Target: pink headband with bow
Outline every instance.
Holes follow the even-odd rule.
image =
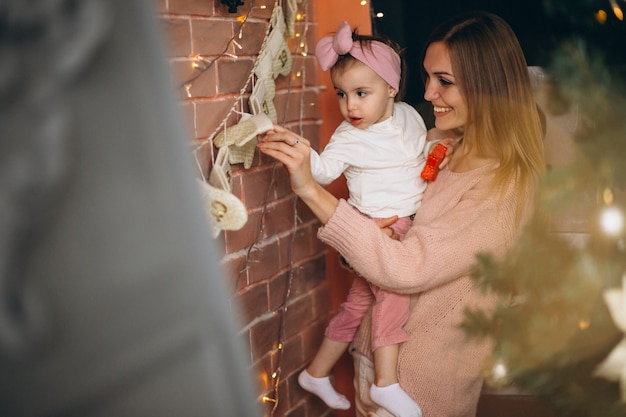
[[[317,44],[315,53],[322,70],[326,71],[336,63],[340,55],[344,55],[349,54],[356,59],[365,64],[397,91],[399,87],[401,72],[401,63],[399,55],[389,46],[381,42],[376,41],[370,42],[370,47],[362,48],[359,41],[354,42],[352,38],[352,31],[348,23],[344,21],[338,28],[334,36],[328,36],[321,39]]]

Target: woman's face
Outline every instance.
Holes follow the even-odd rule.
[[[428,46],[423,63],[427,77],[426,77],[424,98],[432,103],[434,108],[435,125],[438,129],[445,130],[463,130],[468,118],[467,106],[456,83],[455,77],[452,71],[452,67],[447,45],[443,42],[434,42]]]

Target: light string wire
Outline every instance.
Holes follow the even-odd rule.
[[[281,381],[282,364],[285,342],[284,343],[287,307],[291,293],[294,275],[294,245],[300,220],[297,209],[298,198],[293,196],[293,226],[290,233],[289,256],[289,269],[286,287],[282,305],[279,309],[280,319],[277,350],[278,354],[275,368],[272,374],[273,382],[271,396],[264,396],[262,401],[274,403],[270,415],[275,414],[280,402],[279,395],[279,385]],[[235,291],[243,274],[249,270],[251,261],[250,257],[253,249],[258,245],[263,236],[264,220],[267,214],[270,197],[276,181],[276,171],[278,167],[277,161],[273,161],[271,178],[265,195],[257,233],[255,240],[246,250],[246,259],[244,265],[240,270],[235,281]],[[257,58],[234,103],[213,133],[195,147],[192,152],[200,173],[204,178],[204,172],[198,157],[198,152],[208,144],[212,144],[213,139],[226,124],[229,118],[243,98],[253,78],[260,61]],[[244,18],[239,28],[227,43],[222,53],[203,68],[191,79],[182,84],[180,88],[186,88],[204,72],[210,68],[217,60],[226,55],[235,38],[240,34],[254,7],[256,0],[254,0]],[[303,58],[300,71],[302,90],[300,97],[300,104],[298,125],[299,135],[303,135],[304,101],[304,91],[306,87],[306,63]],[[308,32],[309,24],[308,20],[304,18],[303,42],[299,42],[294,53],[298,53],[299,47],[304,49],[299,53],[305,58],[308,54],[308,49],[306,43],[306,36]],[[287,97],[283,114],[282,126],[286,123],[287,111],[292,91],[292,68],[287,87]],[[267,46],[270,32],[273,28],[269,21],[258,56],[260,56]],[[308,9],[306,0],[301,2],[305,17]],[[274,7],[279,4],[279,0],[275,0]]]
[[[288,302],[290,298],[294,276],[294,246],[297,233],[298,225],[301,221],[299,217],[297,208],[298,198],[294,196],[293,201],[293,225],[290,238],[289,253],[289,269],[286,288],[281,311],[279,330],[279,337],[277,365],[272,375],[274,380],[273,389],[273,401],[265,396],[266,401],[274,402],[270,416],[274,416],[279,404],[279,386],[281,381],[282,369],[282,360],[284,355],[286,318],[288,307]],[[303,1],[302,6],[304,18],[304,29],[301,34],[301,39],[305,39],[296,46],[296,52],[298,52],[298,47],[302,46],[303,50],[300,52],[303,57],[300,72],[301,84],[302,88],[300,96],[300,102],[298,124],[299,135],[303,136],[304,101],[306,86],[306,60],[304,59],[308,54],[308,47],[306,42],[308,30],[307,8],[308,3]],[[290,76],[288,84],[288,94],[284,109],[283,126],[286,121],[289,99],[291,91],[291,83],[292,77]],[[277,166],[275,160],[273,167],[272,183],[273,183]]]

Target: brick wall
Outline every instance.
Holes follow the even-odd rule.
[[[249,220],[242,230],[221,232],[217,239],[223,249],[223,261],[227,271],[234,305],[241,308],[241,336],[250,351],[251,373],[258,385],[259,403],[264,416],[312,416],[332,415],[321,402],[302,391],[295,380],[298,372],[308,363],[321,340],[324,328],[331,314],[329,289],[326,279],[326,248],[316,237],[318,222],[291,192],[284,168],[256,152],[251,169],[244,169],[242,165],[233,165],[233,192],[247,207]],[[263,41],[274,4],[271,0],[246,0],[234,15],[218,0],[156,0],[156,11],[165,35],[174,86],[178,89],[182,114],[189,131],[190,150],[208,140],[224,119],[228,127],[238,121],[239,115],[235,112],[225,119],[239,98]],[[303,35],[288,41],[293,58],[292,74],[276,78],[276,97],[274,101],[280,123],[310,139],[319,138],[318,87],[316,83],[316,63],[313,56],[304,56],[307,49],[314,50],[315,17],[306,0],[298,5],[304,19],[297,21],[295,33]],[[216,150],[213,146],[204,146],[197,155],[205,175],[209,172]],[[241,16],[250,13],[243,26],[241,38],[235,39],[241,48],[231,44],[227,52],[237,56],[220,55],[229,41],[242,25]],[[251,90],[249,85],[237,110],[249,112],[247,99]],[[278,398],[278,403],[263,401],[263,397]],[[197,69],[214,60],[207,71]]]

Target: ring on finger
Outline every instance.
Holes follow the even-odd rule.
[[[299,144],[300,143],[299,139],[296,138],[292,146],[295,146]]]

